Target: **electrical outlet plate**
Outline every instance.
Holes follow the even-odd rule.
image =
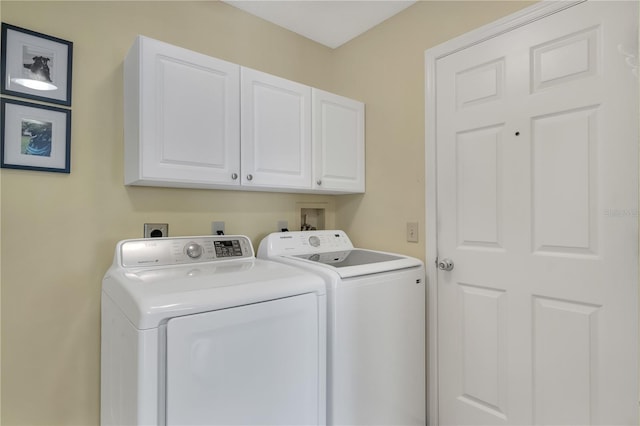
[[[213,222],[212,223],[212,235],[224,235],[225,229],[225,222],[223,221],[215,221]]]
[[[282,232],[284,228],[285,229],[288,230],[288,221],[286,220],[281,220],[277,222],[277,232]]]
[[[144,238],[168,237],[168,223],[144,223]]]
[[[417,242],[419,241],[418,232],[418,222],[407,222],[407,241],[410,242]]]

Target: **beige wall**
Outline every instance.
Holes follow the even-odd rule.
[[[296,202],[328,203],[330,225],[345,229],[359,245],[401,252],[424,258],[424,237],[419,244],[405,242],[406,221],[418,221],[424,230],[424,50],[447,39],[526,6],[519,2],[420,2],[356,40],[333,51],[218,2],[105,2],[1,1],[1,21],[74,41],[72,152],[71,175],[2,169],[0,176],[2,255],[1,285],[2,425],[87,425],[99,423],[99,347],[100,283],[119,239],[140,237],[144,222],[169,222],[171,235],[207,234],[212,220],[225,220],[227,232],[250,235],[255,245],[283,219],[295,224]],[[350,196],[322,196],[132,187],[123,187],[122,132],[122,59],[138,33],[361,100],[367,103],[367,194]]]

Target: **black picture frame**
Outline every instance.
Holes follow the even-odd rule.
[[[71,106],[72,70],[73,43],[69,41],[8,24],[3,22],[1,26],[2,38],[0,69],[0,93],[35,100],[67,106]]]
[[[65,173],[70,173],[71,123],[71,111],[67,109],[21,101],[12,99],[2,98],[0,102],[0,129],[0,167],[4,168]]]

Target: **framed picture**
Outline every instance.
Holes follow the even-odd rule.
[[[2,41],[0,65],[1,81],[0,92],[5,94],[69,106],[71,105],[72,52],[73,46],[72,42],[2,23]]]
[[[22,169],[53,172],[70,173],[70,149],[71,111],[66,109],[2,98],[0,102],[1,117],[0,152],[0,167],[5,168]]]

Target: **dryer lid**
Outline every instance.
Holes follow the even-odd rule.
[[[207,236],[148,240],[126,240],[118,243],[113,264],[103,279],[103,297],[109,297],[124,313],[137,329],[155,328],[168,318],[251,304],[309,293],[324,294],[326,290],[322,279],[307,271],[270,261],[255,258],[247,238],[236,236],[228,237]],[[215,243],[244,240],[248,246],[238,255],[233,245]],[[203,249],[193,249],[197,244]],[[132,250],[129,254],[127,247]]]

